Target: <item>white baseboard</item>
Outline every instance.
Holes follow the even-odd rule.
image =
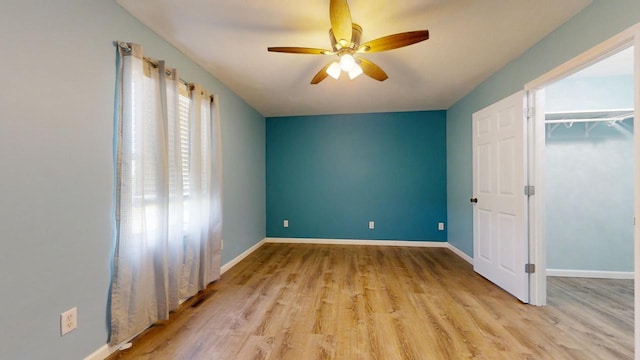
[[[257,243],[253,246],[242,253],[235,258],[228,262],[224,264],[221,268],[221,275],[237,264],[260,247],[266,242],[266,239],[263,239]]]
[[[108,345],[109,344],[105,344],[91,354],[84,358],[84,360],[103,360],[105,359],[113,353],[116,349],[115,346],[112,350]]]
[[[461,250],[454,246],[449,243],[447,243],[448,245],[447,247],[453,252],[464,260],[473,265],[473,258],[468,255]]]
[[[606,271],[577,270],[557,269],[546,269],[546,276],[559,277],[567,277],[590,278],[615,279],[634,279],[634,272]]]
[[[287,243],[310,244],[342,245],[356,245],[379,246],[392,246],[415,247],[448,247],[446,242],[411,241],[389,240],[373,240],[351,239],[330,239],[308,238],[266,238],[266,243]]]

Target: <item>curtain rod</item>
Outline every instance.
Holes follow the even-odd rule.
[[[144,57],[143,60],[151,65],[155,68],[158,68],[159,66],[158,60],[150,58]],[[178,78],[178,81],[190,88],[192,91],[193,89],[191,83],[181,78]],[[168,72],[167,75],[169,75]]]
[[[113,44],[124,49],[127,53],[131,52],[131,48],[128,42],[113,41]],[[186,86],[191,91],[195,90],[195,86],[194,83],[189,82],[181,78],[178,78],[178,82]],[[158,60],[146,57],[143,57],[143,61],[144,61],[150,64],[155,68],[159,67]],[[209,96],[211,102],[214,102],[214,94]]]

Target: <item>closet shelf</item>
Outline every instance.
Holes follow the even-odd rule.
[[[575,122],[584,123],[585,129],[585,136],[588,136],[591,130],[600,123],[604,122],[608,123],[608,126],[613,126],[618,122],[633,118],[634,114],[633,109],[611,109],[609,110],[572,111],[566,112],[551,112],[545,114],[545,122],[547,129],[547,135],[550,139],[552,133],[560,124],[564,124],[568,128],[572,127]]]
[[[545,123],[550,124],[581,122],[613,122],[622,121],[633,117],[633,109],[614,109],[610,110],[575,111],[571,112],[551,112],[545,114]]]

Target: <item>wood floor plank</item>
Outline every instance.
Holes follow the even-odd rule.
[[[114,354],[108,359],[240,359],[350,359],[633,359],[633,280],[615,280],[548,278],[549,306],[536,307],[523,304],[473,271],[470,265],[445,248],[381,247],[295,244],[266,244],[222,275],[221,279],[187,302],[168,320],[153,326],[134,340],[132,348]]]

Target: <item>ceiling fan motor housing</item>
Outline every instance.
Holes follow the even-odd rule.
[[[329,36],[331,43],[332,49],[335,53],[340,54],[347,51],[350,55],[357,51],[360,44],[361,39],[362,35],[362,28],[358,24],[352,23],[352,35],[351,42],[345,46],[339,43],[336,39],[332,29],[329,30]]]

